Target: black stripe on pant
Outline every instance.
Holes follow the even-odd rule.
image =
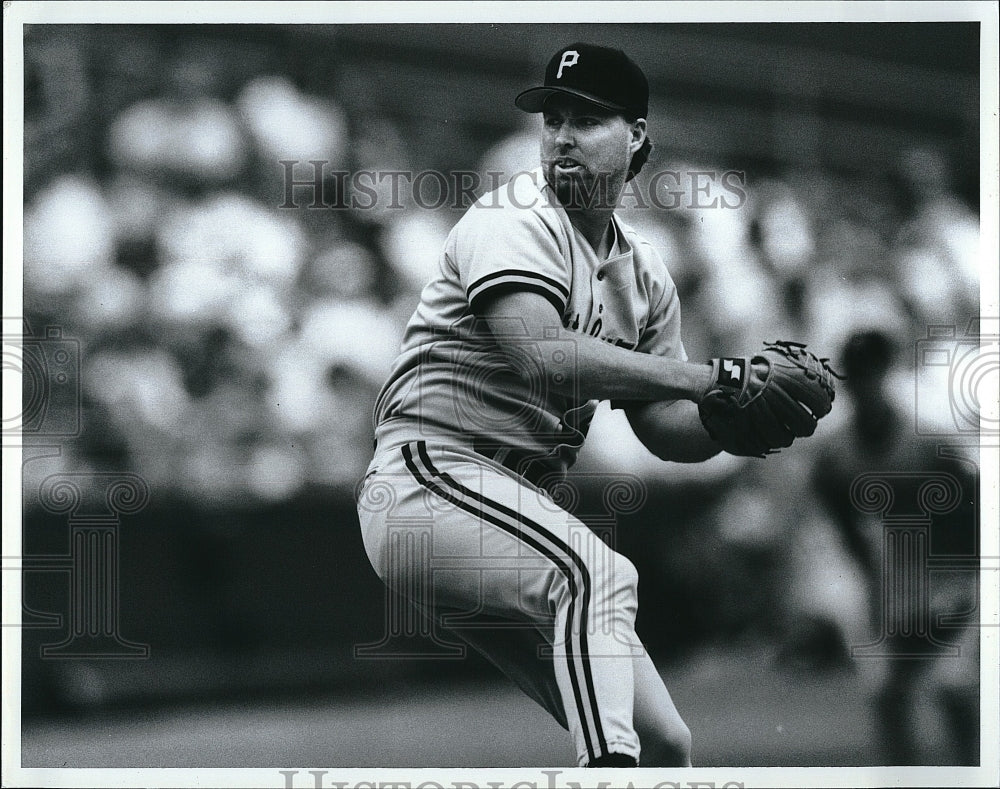
[[[553,562],[567,582],[570,593],[570,605],[567,615],[565,639],[569,675],[588,753],[588,763],[608,752],[599,714],[587,643],[587,612],[591,595],[590,590],[591,581],[589,571],[581,558],[569,545],[537,523],[508,507],[466,487],[446,473],[437,470],[427,454],[425,441],[415,443],[419,463],[410,445],[403,445],[402,452],[406,466],[419,484],[443,499],[510,534]],[[512,521],[506,521],[480,507],[475,506],[456,494],[473,500],[494,510]],[[575,634],[572,626],[578,598],[581,610],[579,633]],[[588,706],[593,716],[593,737],[587,719]],[[584,688],[580,686],[577,669],[581,667],[584,677]],[[548,541],[556,550],[546,547],[540,540]],[[594,751],[595,738],[599,752]],[[440,485],[433,478],[441,479]]]

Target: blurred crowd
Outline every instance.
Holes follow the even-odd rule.
[[[343,79],[325,88],[239,48],[138,38],[123,47],[89,48],[80,34],[30,32],[25,126],[28,151],[80,150],[70,166],[47,169],[43,154],[27,154],[24,229],[24,311],[36,336],[55,326],[80,343],[81,431],[56,459],[25,466],[27,506],[34,507],[32,476],[60,470],[133,470],[153,488],[215,508],[282,502],[316,491],[348,495],[370,459],[372,408],[421,287],[433,272],[445,235],[461,212],[423,209],[405,200],[401,208],[313,209],[311,189],[296,186],[291,209],[283,160],[297,161],[295,180],[310,180],[312,159],[326,162],[327,170],[410,170],[430,164],[447,170],[449,156],[389,117],[359,116]],[[658,171],[680,172],[681,205],[668,210],[626,204],[621,215],[657,246],[681,293],[685,345],[691,359],[751,353],[765,340],[802,340],[848,375],[834,410],[813,439],[762,463],[721,457],[698,467],[663,467],[632,440],[621,415],[602,407],[580,467],[640,473],[650,485],[699,485],[720,492],[699,519],[686,561],[726,575],[730,620],[715,623],[733,636],[760,625],[765,611],[799,659],[822,641],[821,655],[843,654],[847,644],[869,640],[876,616],[878,523],[851,510],[846,487],[862,471],[932,469],[934,448],[913,433],[917,413],[948,430],[948,390],[915,391],[914,349],[932,324],[956,325],[959,335],[978,310],[978,216],[952,188],[955,175],[945,151],[914,142],[880,173],[850,174],[797,167],[744,170],[738,162],[679,160],[653,118],[650,125],[658,148],[637,183],[648,191]],[[514,173],[536,166],[536,130],[512,108],[509,134],[476,140],[479,169]],[[695,208],[718,197],[719,175],[737,171],[745,198],[728,207]],[[708,193],[694,194],[692,172],[713,173]],[[753,595],[739,591],[752,578]]]
[[[53,174],[25,195],[24,310],[37,337],[53,325],[79,341],[83,406],[82,433],[61,459],[66,468],[126,468],[139,472],[154,489],[219,506],[244,501],[285,501],[314,485],[349,491],[368,461],[374,396],[394,357],[414,292],[428,275],[449,223],[431,212],[349,212],[309,207],[314,196],[300,189],[293,194],[298,208],[279,208],[285,199],[283,159],[301,162],[292,177],[309,178],[309,160],[323,160],[326,171],[377,166],[411,170],[398,134],[389,124],[355,133],[335,96],[307,94],[281,73],[250,75],[227,100],[220,54],[206,46],[186,48],[180,55],[140,52],[163,68],[147,94],[100,118],[94,141],[97,162]],[[98,103],[109,87],[86,82],[98,67],[77,51],[36,87],[40,95],[76,63],[78,88]],[[47,48],[81,49],[78,37],[57,35]],[[26,133],[45,123],[44,109],[34,118],[29,94]]]
[[[391,361],[419,289],[433,272],[444,236],[461,211],[425,209],[381,194],[373,209],[311,208],[317,191],[287,183],[311,180],[311,160],[324,161],[325,171],[409,171],[434,158],[389,119],[351,118],[336,92],[304,91],[289,75],[265,69],[236,77],[223,52],[189,44],[176,53],[136,48],[131,60],[149,59],[133,102],[123,72],[136,63],[91,64],[78,36],[37,33],[37,67],[29,76],[26,115],[27,140],[80,136],[78,164],[28,181],[24,230],[24,309],[36,334],[53,325],[80,342],[84,410],[83,433],[63,459],[68,467],[126,466],[141,473],[153,487],[212,502],[288,499],[311,485],[349,487],[364,467],[371,438],[370,407]],[[685,344],[692,359],[751,352],[763,339],[798,338],[835,360],[856,331],[879,329],[898,347],[924,336],[926,325],[960,321],[978,311],[978,217],[950,192],[950,166],[941,152],[917,147],[902,151],[893,172],[853,178],[820,170],[757,174],[703,161],[676,161],[666,138],[639,180],[640,190],[688,190],[668,211],[626,200],[622,214],[658,246],[681,292]],[[499,140],[482,139],[480,170],[511,174],[536,166],[537,144],[533,127]],[[713,208],[694,208],[716,200],[722,172],[736,172],[744,188]],[[65,122],[67,84],[85,124],[78,130]],[[888,374],[908,375],[903,353]],[[336,187],[328,179],[322,199],[332,204]],[[654,178],[663,169],[679,173],[679,181]],[[626,453],[619,442],[600,442],[610,452]],[[64,119],[62,128],[49,132],[56,114]],[[904,409],[910,386],[898,390]],[[287,171],[280,160],[300,163]]]

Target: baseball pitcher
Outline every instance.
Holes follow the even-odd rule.
[[[454,227],[442,250],[438,274],[426,287],[407,327],[400,354],[377,401],[375,454],[359,490],[358,507],[365,548],[378,576],[487,657],[570,731],[580,767],[621,766],[690,766],[691,736],[634,628],[637,606],[636,568],[562,507],[547,490],[566,475],[584,441],[598,401],[623,409],[642,443],[663,460],[700,463],[721,451],[760,458],[812,433],[834,398],[832,373],[825,363],[795,343],[767,343],[758,356],[689,363],[680,335],[680,307],[675,287],[657,251],[614,213],[626,183],[645,163],[652,146],[647,134],[648,84],[642,71],[623,51],[576,42],[557,51],[546,67],[544,84],[517,95],[517,108],[542,115],[541,166],[478,200]],[[412,528],[414,550],[398,551],[399,535]]]

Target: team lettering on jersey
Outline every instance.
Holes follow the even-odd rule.
[[[601,333],[603,328],[603,319],[599,316],[590,324],[589,328],[580,329],[581,317],[580,313],[573,314],[572,320],[567,314],[563,319],[563,327],[567,329],[575,332],[587,334],[602,341],[613,345],[631,350],[635,349],[636,345],[613,335],[605,335]]]

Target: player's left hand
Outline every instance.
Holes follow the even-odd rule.
[[[699,416],[710,436],[728,453],[739,456],[764,457],[791,445],[795,438],[810,436],[814,433],[818,420],[830,412],[835,396],[835,379],[840,377],[829,365],[828,360],[819,358],[805,348],[804,344],[786,341],[765,343],[763,352],[751,358],[712,359],[713,382],[699,403]]]

